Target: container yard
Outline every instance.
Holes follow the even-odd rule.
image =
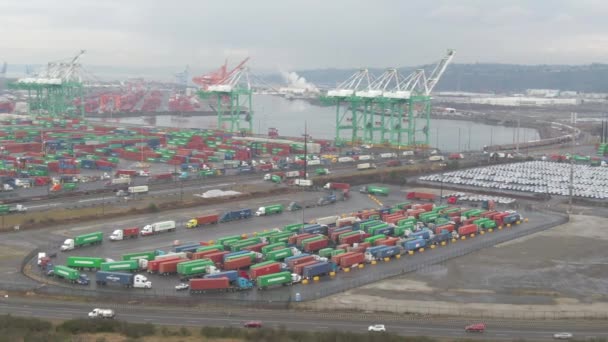
[[[487,209],[469,208],[458,205],[440,205],[426,200],[406,200],[407,192],[387,198],[392,204],[386,204],[376,209],[365,209],[309,219],[305,224],[286,213],[259,216],[251,215],[247,221],[223,221],[218,219],[233,212],[221,212],[211,215],[200,215],[192,218],[152,223],[176,228],[176,232],[119,241],[114,242],[105,247],[83,246],[78,255],[64,257],[61,253],[53,260],[53,264],[87,272],[89,277],[97,280],[85,285],[77,284],[78,288],[94,291],[101,286],[107,291],[126,291],[129,286],[135,291],[149,289],[173,296],[195,295],[202,296],[224,296],[231,292],[245,293],[249,296],[283,296],[286,291],[306,291],[306,286],[324,286],[363,277],[370,272],[435,253],[443,248],[447,249],[475,242],[475,236],[506,234],[506,230],[525,224],[526,217],[516,211],[498,210],[490,203],[486,204]],[[117,227],[104,233],[102,240],[126,231],[143,230],[143,227]],[[359,194],[354,202],[344,202],[339,208],[346,208],[355,203],[371,202],[366,194]],[[203,221],[203,228],[192,229],[194,221]],[[190,236],[188,240],[175,240],[174,234]],[[336,211],[328,207],[321,207],[319,213]],[[328,184],[327,187],[351,188],[345,185]],[[275,222],[289,222],[278,226],[267,226]],[[109,283],[116,283],[123,286],[103,286]],[[252,208],[236,211],[252,213]],[[67,282],[57,282],[64,287]],[[266,228],[253,230],[261,225]]]

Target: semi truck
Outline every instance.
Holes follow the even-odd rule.
[[[175,231],[176,229],[176,222],[174,221],[161,221],[163,222],[159,222],[153,223],[149,225],[144,226],[141,230],[141,235],[143,236],[152,235],[164,232],[168,232]]]
[[[384,187],[369,185],[370,186],[365,186],[360,188],[360,193],[375,195],[377,195],[388,196],[390,191],[388,187]]]
[[[325,184],[324,189],[333,190],[350,190],[350,184],[346,183],[339,183],[332,182]]]
[[[277,273],[260,276],[256,279],[256,283],[257,287],[261,290],[267,289],[269,287],[280,285],[290,285],[301,282],[301,276],[297,274],[293,274],[287,271]]]
[[[284,209],[283,205],[279,204],[275,204],[273,205],[265,206],[261,207],[256,211],[255,215],[258,216],[263,216],[282,213]]]
[[[91,318],[112,319],[115,317],[115,313],[113,310],[109,309],[104,309],[96,308],[89,312],[87,317]]]
[[[62,251],[67,251],[82,247],[87,245],[100,244],[103,242],[103,232],[99,231],[101,232],[97,232],[80,235],[73,238],[66,239],[63,243],[60,249]]]
[[[127,239],[138,238],[140,233],[140,231],[138,227],[132,227],[134,228],[130,228],[118,229],[113,231],[109,238],[109,240],[114,241],[119,241]]]
[[[422,200],[426,200],[433,201],[436,199],[436,195],[431,193],[419,192],[408,192],[406,196],[407,199]]]
[[[0,215],[14,213],[26,213],[28,209],[24,206],[20,204],[18,204],[14,206],[16,207],[11,207],[8,205],[0,205]]]
[[[362,163],[357,165],[357,170],[361,171],[362,170],[376,169],[376,165],[372,163]]]
[[[144,194],[149,192],[149,187],[146,185],[139,185],[141,186],[136,186],[128,187],[125,192],[125,190],[120,190],[116,192],[116,196],[127,196],[135,194]]]
[[[249,218],[252,216],[252,210],[250,209],[241,209],[237,210],[234,210],[226,212],[222,214],[219,220],[220,223]]]
[[[48,275],[57,277],[76,284],[83,285],[89,285],[90,281],[86,274],[81,274],[75,269],[65,266],[59,265],[55,265],[52,270]]]
[[[190,219],[186,224],[186,228],[194,228],[209,224],[216,224],[219,222],[219,218],[220,218],[218,214],[210,214]]]
[[[191,279],[189,281],[190,293],[194,294],[210,292],[221,291],[236,291],[245,290],[253,288],[253,283],[249,280],[242,277],[238,277],[234,282],[230,282],[229,278],[225,277],[220,277],[218,278],[213,278]]]
[[[98,271],[95,276],[96,278],[96,283],[99,285],[104,286],[110,283],[114,284],[118,284],[128,288],[130,287],[137,288],[141,288],[148,289],[152,288],[151,282],[143,275],[128,273],[120,272],[102,271]]]

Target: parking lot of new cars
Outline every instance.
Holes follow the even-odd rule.
[[[452,184],[479,187],[500,190],[516,191],[565,196],[569,195],[570,177],[571,171],[573,175],[573,196],[594,199],[603,199],[608,198],[608,168],[600,166],[580,165],[571,165],[567,163],[559,163],[547,161],[530,161],[528,162],[490,166],[431,175],[420,177],[419,180]]]

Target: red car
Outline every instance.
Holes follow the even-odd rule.
[[[483,323],[478,323],[470,325],[469,325],[465,327],[465,332],[478,332],[480,333],[485,331],[486,327],[487,326]]]
[[[260,321],[247,321],[249,322],[245,322],[244,325],[245,328],[262,328],[262,322]]]

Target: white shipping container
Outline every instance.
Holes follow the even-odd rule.
[[[146,193],[150,190],[149,189],[147,185],[142,185],[144,186],[137,186],[129,187],[128,190],[129,193]]]
[[[340,157],[339,159],[338,157],[338,162],[343,163],[349,162],[353,162],[355,160],[351,157]]]
[[[315,220],[317,224],[324,225],[336,224],[337,220],[341,217],[337,216],[327,216],[329,217],[325,217],[319,218]]]
[[[414,155],[414,151],[403,151],[402,154],[404,156],[412,156]]]
[[[358,159],[358,160],[362,161],[371,160],[374,158],[370,155],[360,155]]]
[[[444,157],[442,156],[431,156],[430,158],[429,156],[429,161],[444,161]]]
[[[382,158],[392,158],[396,157],[396,154],[394,153],[381,153],[380,156]]]
[[[321,161],[317,159],[318,160],[311,160],[307,162],[307,165],[321,165]]]

